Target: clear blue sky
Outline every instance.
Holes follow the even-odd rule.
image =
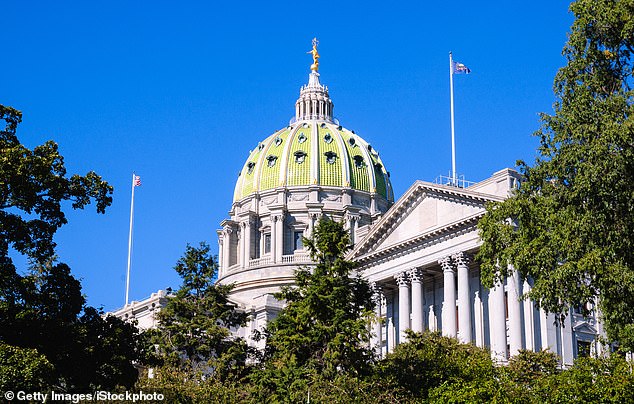
[[[434,6],[421,1],[385,2],[370,1],[270,2],[132,2],[126,1],[8,2],[2,6],[4,40],[2,52],[0,103],[17,108],[25,114],[17,135],[29,148],[53,138],[59,145],[70,173],[98,172],[115,187],[114,202],[105,215],[97,215],[93,209],[69,213],[69,224],[57,233],[59,260],[68,263],[81,280],[89,304],[111,310],[123,305],[124,295],[131,174],[135,169],[144,184],[136,192],[134,252],[132,266],[131,299],[140,299],[161,288],[178,287],[179,280],[172,268],[187,244],[206,240],[217,251],[216,230],[230,208],[235,181],[250,149],[274,131],[285,126],[294,113],[294,103],[309,74],[311,38],[319,37],[321,83],[328,85],[340,122],[374,144],[390,173],[397,198],[417,179],[432,181],[450,170],[450,141],[448,51],[472,70],[472,75],[455,77],[457,152],[458,171],[471,181],[481,180],[503,167],[514,167],[517,159],[533,161],[538,140],[530,135],[539,127],[538,113],[552,111],[554,74],[564,63],[561,53],[572,20],[566,0],[536,0],[528,3],[456,1]]]

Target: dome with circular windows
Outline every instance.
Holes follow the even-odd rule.
[[[324,217],[343,222],[353,244],[362,238],[371,226],[389,209],[394,199],[388,172],[375,149],[353,131],[343,128],[333,116],[333,103],[329,96],[328,88],[320,83],[319,66],[315,40],[313,44],[313,63],[307,84],[301,87],[299,98],[295,104],[295,115],[288,125],[265,138],[254,147],[241,169],[236,184],[229,219],[223,221],[218,231],[220,268],[218,283],[234,285],[229,297],[238,307],[252,312],[251,329],[261,328],[283,306],[273,296],[282,286],[292,284],[296,268],[314,265],[308,252],[303,245],[304,237],[310,237],[317,222]]]
[[[389,176],[376,150],[362,138],[353,132],[342,127],[332,119],[304,119],[298,118],[291,125],[274,133],[262,141],[252,150],[239,175],[234,194],[234,203],[250,196],[280,187],[292,188],[316,185],[326,187],[348,188],[377,196],[388,201],[393,201],[393,195]]]

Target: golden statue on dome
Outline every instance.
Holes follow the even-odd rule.
[[[319,66],[319,62],[318,60],[320,56],[317,50],[317,46],[319,43],[317,39],[313,37],[312,43],[313,47],[311,51],[307,52],[308,53],[312,54],[313,59],[313,63],[310,68],[311,70],[316,72],[318,70]]]

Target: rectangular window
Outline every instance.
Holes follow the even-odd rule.
[[[303,244],[302,240],[303,236],[303,231],[296,231],[293,233],[294,241],[294,250],[299,250],[303,249]]]
[[[590,357],[591,351],[591,342],[587,341],[577,341],[577,356],[580,357]]]
[[[269,254],[271,251],[271,235],[269,234],[265,234],[264,237],[264,252],[265,254]]]

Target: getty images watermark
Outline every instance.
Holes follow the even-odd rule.
[[[115,393],[104,391],[96,391],[92,393],[66,393],[53,391],[47,392],[6,391],[3,395],[7,401],[21,401],[46,403],[59,401],[77,403],[88,401],[115,401],[138,402],[155,402],[164,400],[164,395],[156,392],[149,393],[141,391],[137,392],[131,392]]]

